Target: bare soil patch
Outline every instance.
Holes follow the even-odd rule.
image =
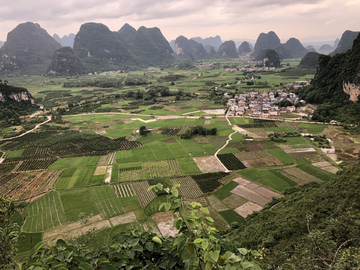
[[[288,168],[290,169],[285,169],[282,171],[280,171],[283,175],[287,177],[300,185],[303,184],[315,181],[318,182],[322,182],[319,179],[297,168]]]
[[[257,159],[258,157],[255,153],[251,152],[241,152],[239,153],[234,153],[234,154],[238,159],[242,161],[243,160],[248,160]]]
[[[246,199],[239,196],[235,194],[231,194],[231,195],[223,200],[223,202],[227,204],[229,207],[233,209],[239,207],[241,205],[242,205],[248,201]]]
[[[156,213],[150,217],[153,219],[157,226],[163,236],[169,236],[176,237],[176,236],[178,232],[173,226],[174,216],[172,211],[167,211],[169,212],[162,212]]]
[[[136,216],[134,212],[129,212],[124,214],[111,218],[110,219],[111,224],[114,226],[121,224],[136,222],[137,221]]]
[[[327,166],[325,167],[320,168],[324,170],[325,170],[334,174],[335,174],[337,173],[339,169],[337,167],[333,166]]]
[[[312,164],[312,165],[320,168],[328,166],[332,166],[333,165],[329,162],[327,161],[323,161],[321,162],[317,162]]]
[[[94,132],[100,135],[103,134],[107,133],[106,132],[106,130],[95,130]]]
[[[211,120],[205,120],[204,125],[210,125]]]
[[[228,210],[228,207],[223,204],[222,203],[221,201],[217,199],[214,195],[210,195],[212,196],[208,196],[207,198],[209,202],[214,209],[218,211],[223,211]]]
[[[97,166],[95,170],[94,175],[103,175],[107,172],[106,171],[107,166]]]
[[[245,145],[245,146],[248,150],[252,152],[261,151],[265,151],[265,149],[261,146],[258,144],[253,144],[249,145]]]
[[[233,210],[236,212],[240,215],[245,218],[249,215],[256,211],[260,211],[262,208],[263,207],[259,205],[252,202],[247,202],[235,209]]]
[[[162,141],[164,143],[173,143],[177,142],[176,139],[170,139]]]
[[[214,156],[206,156],[204,157],[194,157],[193,159],[197,165],[200,169],[202,173],[215,172],[224,171],[224,168],[218,161]]]
[[[298,152],[296,153],[288,153],[292,158],[296,159],[305,157],[317,154],[317,152]]]
[[[257,158],[259,159],[247,160],[243,160],[242,162],[247,168],[260,167],[266,166],[268,165],[263,159]]]

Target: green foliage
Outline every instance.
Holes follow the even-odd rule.
[[[1,249],[0,256],[0,268],[5,269],[11,269],[15,264],[15,255],[17,251],[17,244],[19,236],[20,230],[20,226],[13,220],[12,216],[14,213],[14,205],[12,205],[10,200],[6,200],[6,199],[0,196],[0,251]]]
[[[308,52],[302,59],[300,62],[299,66],[302,67],[317,67],[318,65],[320,54],[316,52]]]
[[[185,133],[181,134],[180,138],[183,139],[189,139],[193,136],[196,135],[204,135],[202,136],[209,135],[216,135],[217,133],[217,128],[214,128],[208,129],[201,126],[196,126],[190,129],[187,129]]]

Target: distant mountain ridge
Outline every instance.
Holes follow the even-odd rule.
[[[75,38],[75,34],[72,33],[68,35],[65,35],[61,38],[55,33],[53,36],[54,39],[58,42],[64,47],[64,46],[68,46],[72,48],[73,48],[74,40]]]
[[[342,35],[337,47],[335,49],[330,55],[333,56],[337,54],[338,53],[343,53],[349,50],[353,46],[353,42],[357,37],[360,32],[358,32],[347,30]]]
[[[28,74],[37,74],[45,73],[55,51],[62,46],[48,34],[45,29],[41,28],[40,25],[30,22],[20,24],[14,29],[8,33],[7,40],[4,44],[4,46],[0,48],[0,72],[11,72],[19,70]]]
[[[215,51],[217,51],[223,42],[222,41],[220,36],[218,35],[214,37],[209,37],[202,39],[204,38],[199,37],[195,37],[191,38],[193,40],[201,44],[205,47],[205,46],[209,45],[213,47]]]

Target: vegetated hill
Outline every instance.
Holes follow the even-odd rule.
[[[271,49],[267,49],[269,50],[262,51],[255,60],[258,61],[263,61],[265,66],[268,67],[279,67],[281,66],[281,62],[280,57],[276,51]]]
[[[190,39],[193,40],[201,44],[205,47],[208,45],[212,46],[216,52],[218,50],[222,43],[221,37],[218,35],[214,37],[210,37],[203,39],[200,37],[195,37]]]
[[[36,105],[34,99],[27,89],[24,88],[11,86],[1,82],[0,85],[0,128],[15,125],[21,124],[19,116],[28,114],[32,113],[40,107]]]
[[[337,54],[333,57],[326,55],[321,55],[319,59],[319,64],[318,69],[310,86],[299,89],[298,93],[301,98],[311,103],[321,104],[313,114],[313,120],[323,121],[338,120],[344,122],[357,123],[360,119],[360,102],[356,102],[360,93],[360,33],[354,41],[353,47],[345,53]],[[353,101],[348,100],[351,98]]]
[[[302,67],[305,67],[314,68],[318,67],[318,65],[320,54],[316,52],[308,52],[301,60],[299,64],[301,68]]]
[[[242,42],[240,46],[238,48],[238,53],[239,55],[246,54],[250,53],[252,50],[249,43],[247,41],[243,41],[245,42]]]
[[[87,71],[87,69],[78,56],[76,56],[76,55],[71,47],[62,47],[55,51],[52,61],[49,66],[48,69],[48,74],[59,75],[64,75],[85,74]]]
[[[75,38],[74,45],[74,51],[79,58],[86,64],[90,71],[109,70],[123,69],[132,66],[136,65],[135,59],[131,52],[125,39],[120,34],[111,32],[107,26],[99,23],[84,23],[81,27]]]
[[[348,30],[344,32],[340,40],[338,45],[335,50],[331,53],[330,52],[330,56],[333,56],[338,53],[343,53],[347,51],[352,47],[354,39],[357,37],[360,32],[356,32]]]
[[[281,268],[285,269],[328,269],[323,263],[330,258],[330,262],[334,259],[334,255],[341,244],[352,238],[359,239],[360,228],[357,224],[360,220],[360,209],[359,205],[360,195],[360,163],[347,170],[340,176],[321,184],[315,182],[291,188],[285,191],[285,196],[271,201],[262,210],[247,217],[247,223],[234,230],[230,234],[232,238],[246,248],[263,249],[266,254],[264,263],[273,267],[265,269],[278,269],[277,267],[287,262],[290,263],[301,262],[305,265],[299,265],[294,268]],[[353,240],[341,248],[345,249],[351,246],[360,248],[360,240]],[[340,252],[339,259],[344,254]],[[324,266],[316,268],[318,264]],[[339,267],[335,269],[348,269]],[[313,260],[315,256],[318,260]]]
[[[284,46],[289,52],[292,56],[296,58],[300,58],[304,57],[307,52],[308,52],[301,43],[298,39],[294,38],[290,38],[284,45]]]
[[[159,28],[148,28],[141,26],[137,31],[135,36],[131,44],[130,49],[138,60],[137,62],[147,66],[150,65],[157,65],[169,63],[173,62],[175,60],[174,53],[168,42],[165,38],[161,32]],[[196,52],[197,55],[206,54],[205,49],[201,46],[204,52]]]
[[[207,53],[211,54],[212,55],[216,54],[216,52],[213,46],[209,45],[205,45],[204,47]]]
[[[217,52],[217,56],[218,55],[222,57],[237,58],[238,58],[238,54],[236,48],[235,42],[231,40],[230,41],[226,41],[223,43],[222,43]]]
[[[126,22],[118,32],[122,37],[124,37],[127,42],[131,43],[135,37],[137,32],[135,28],[131,26],[127,23]]]
[[[279,44],[280,46],[280,40],[276,33],[272,31],[271,31],[266,34],[265,33],[261,33],[257,39],[256,43],[255,43],[253,56],[256,57],[258,56],[261,51],[264,51],[268,49],[275,49]]]
[[[202,44],[190,39],[190,40],[183,36],[179,36],[175,41],[175,53],[176,55],[181,57],[182,58],[187,58],[192,57],[195,59],[202,59],[207,58],[208,54]]]
[[[73,48],[74,41],[75,37],[75,34],[72,33],[68,35],[64,35],[61,39],[56,33],[53,36],[53,38],[63,46],[63,47],[68,46],[72,48]]]
[[[335,49],[333,47],[328,44],[326,44],[322,45],[319,49],[319,52],[331,52]]]
[[[285,44],[281,44],[274,49],[278,54],[281,60],[282,59],[289,59],[294,58],[294,57],[284,45]],[[260,53],[259,56],[261,55]]]
[[[56,41],[38,24],[30,22],[20,24],[14,29],[8,33],[7,40],[2,48],[0,48],[0,72],[9,72],[18,71],[23,74],[37,74],[46,73],[47,68],[50,63],[55,50],[62,46]]]

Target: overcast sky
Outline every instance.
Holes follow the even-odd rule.
[[[293,36],[305,42],[305,38],[322,36],[330,40],[335,36],[340,37],[345,30],[360,31],[360,0],[126,0],[23,0],[0,0],[0,40],[5,41],[8,33],[20,23],[29,21],[38,23],[52,36],[55,32],[61,37],[66,34],[72,33],[76,34],[83,23],[90,22],[96,22],[105,24],[113,31],[119,30],[123,24],[128,23],[137,29],[141,26],[150,27],[158,27],[169,41],[181,35],[189,38],[198,36],[205,37],[220,35],[223,41],[231,39],[256,39],[261,32],[275,31],[281,40],[285,41]]]

